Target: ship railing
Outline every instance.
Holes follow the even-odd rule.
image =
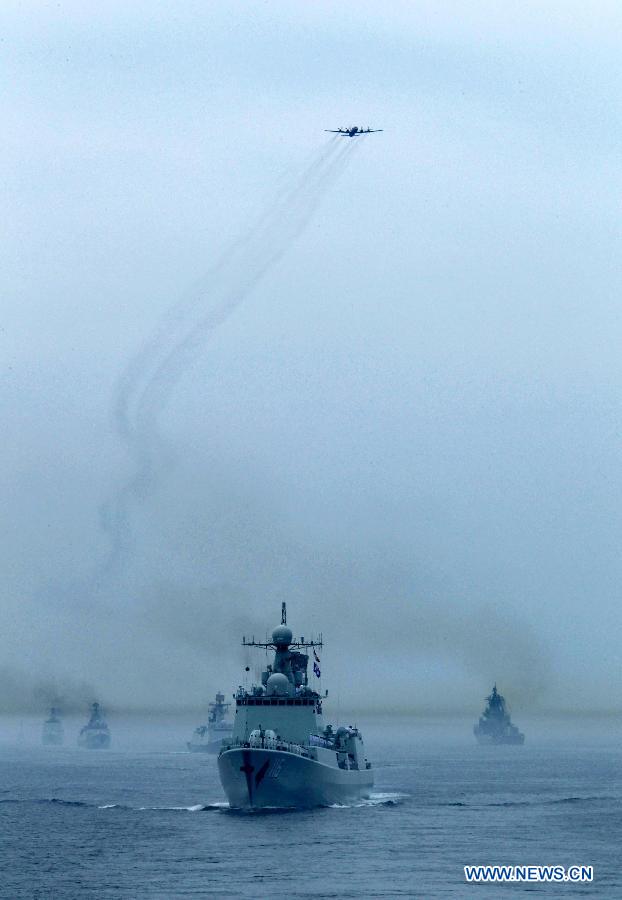
[[[237,748],[268,749],[289,752],[305,758],[313,759],[317,758],[316,754],[312,748],[297,743],[285,741],[278,738],[255,738],[244,741],[238,738],[230,740],[223,740],[221,747],[221,753],[228,750]]]
[[[311,746],[321,747],[327,749],[335,749],[334,740],[326,738],[320,735],[315,734],[311,734],[309,738],[309,742]]]

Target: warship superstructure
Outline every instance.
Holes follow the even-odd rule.
[[[230,737],[234,726],[227,718],[227,713],[231,704],[225,702],[225,697],[223,693],[217,692],[214,702],[210,703],[208,709],[208,721],[206,725],[202,725],[196,728],[191,739],[187,744],[188,750],[195,752],[207,752],[216,753],[220,750],[223,739]]]
[[[63,725],[58,707],[51,707],[49,716],[44,722],[42,728],[42,743],[45,745],[62,745],[64,740],[64,732]]]
[[[373,784],[373,771],[365,756],[362,736],[357,728],[324,726],[322,719],[322,697],[309,685],[307,671],[309,656],[300,650],[312,649],[314,676],[321,677],[319,652],[323,640],[294,640],[291,629],[287,626],[286,607],[282,604],[281,626],[274,629],[271,640],[264,642],[243,639],[243,646],[274,650],[274,659],[262,674],[261,683],[248,688],[240,686],[235,695],[235,717],[232,737],[223,743],[217,760],[221,782],[231,808],[248,809],[274,807],[310,807],[337,804],[368,797]]]
[[[509,744],[520,745],[524,744],[525,736],[511,722],[505,699],[498,691],[495,683],[491,694],[486,699],[486,708],[473,730],[479,744]]]
[[[91,714],[87,724],[81,728],[78,738],[78,745],[88,749],[107,749],[110,745],[111,738],[109,729],[102,710],[98,702],[94,702],[91,707]]]

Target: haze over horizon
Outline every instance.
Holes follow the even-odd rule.
[[[3,13],[5,102],[3,140],[6,209],[2,261],[3,444],[2,629],[0,712],[36,709],[58,692],[75,708],[93,695],[117,709],[191,708],[240,683],[247,661],[241,635],[263,635],[278,623],[283,599],[294,633],[324,632],[323,687],[345,707],[476,711],[495,680],[513,709],[621,710],[622,687],[620,398],[622,385],[620,290],[620,110],[612,101],[620,87],[621,12],[616,5],[471,4],[457,13],[451,4],[295,4],[187,3],[175,9],[109,1],[97,6],[7,3]],[[322,130],[353,123],[385,129],[348,151]],[[132,439],[124,442],[119,409],[131,411]],[[187,326],[163,327],[186,302]],[[124,380],[134,365],[140,370],[123,407]]]

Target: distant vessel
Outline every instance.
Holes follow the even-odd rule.
[[[109,729],[99,703],[94,702],[91,707],[91,713],[89,721],[80,731],[78,738],[78,745],[88,749],[107,749],[110,745],[111,739]]]
[[[524,744],[525,736],[511,722],[504,697],[498,691],[495,683],[491,694],[486,699],[487,705],[482,715],[473,730],[479,744],[509,744],[520,745]]]
[[[45,745],[62,745],[64,738],[64,731],[58,708],[52,707],[48,718],[44,721],[42,729],[42,743]]]
[[[309,656],[299,651],[301,647],[311,649],[314,657],[313,670],[316,677],[320,677],[318,650],[322,648],[322,638],[316,641],[294,640],[286,619],[286,606],[282,604],[281,625],[272,631],[272,640],[264,643],[243,639],[243,646],[274,649],[274,660],[262,674],[261,685],[254,685],[248,690],[240,685],[235,696],[236,710],[232,739],[224,742],[218,758],[219,776],[231,808],[302,807],[324,806],[368,797],[373,784],[371,765],[365,757],[362,736],[356,727],[340,727],[335,731],[322,723],[322,701],[320,695],[308,685],[307,668]]]
[[[225,718],[231,703],[224,703],[225,697],[223,693],[217,692],[214,702],[209,704],[208,710],[208,723],[196,728],[191,739],[187,744],[188,750],[195,752],[210,752],[215,753],[219,751],[223,740],[231,736],[233,728],[232,723]]]

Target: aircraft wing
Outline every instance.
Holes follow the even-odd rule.
[[[333,130],[329,129],[325,129],[325,132],[336,133],[348,133],[346,132],[345,132],[341,129]]]

